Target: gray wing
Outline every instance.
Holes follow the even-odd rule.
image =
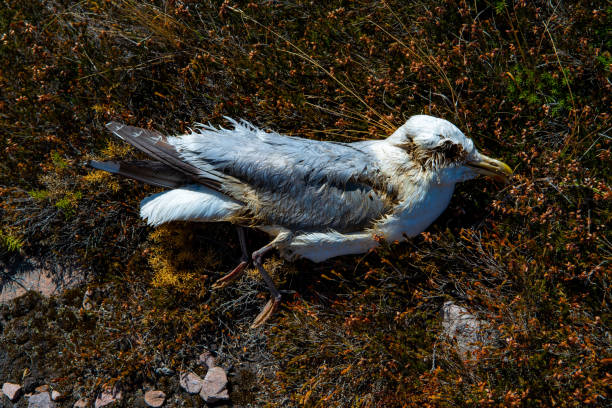
[[[393,210],[394,192],[391,185],[372,158],[361,149],[367,142],[348,144],[325,142],[286,136],[262,131],[245,122],[233,122],[234,129],[219,129],[202,125],[190,134],[179,137],[169,137],[167,141],[189,165],[198,168],[205,174],[223,174],[229,177],[222,187],[225,193],[246,204],[250,214],[245,216],[252,224],[278,225],[295,230],[316,230],[333,229],[343,232],[360,230]]]

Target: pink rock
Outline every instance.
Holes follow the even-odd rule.
[[[200,365],[203,365],[210,369],[211,368],[216,366],[216,362],[215,357],[208,351],[206,351],[201,354],[200,355],[198,361]]]
[[[180,374],[180,378],[179,382],[181,387],[186,391],[191,394],[196,394],[201,391],[202,385],[202,378],[191,372],[187,372]]]
[[[11,281],[4,285],[0,291],[0,304],[8,302],[24,294],[29,290],[37,291],[46,297],[57,294],[68,288],[74,287],[85,280],[85,272],[72,265],[59,265],[62,269],[61,278],[61,282],[57,283],[55,281],[59,276],[44,266],[40,259],[27,257],[23,261],[19,263],[18,269],[23,271],[12,277]]]
[[[205,392],[200,392],[200,395],[205,402],[209,404],[211,404],[220,401],[227,401],[231,398],[229,398],[229,394],[227,389],[223,389],[223,390],[215,394],[209,395],[203,393]]]
[[[115,388],[111,389],[107,389],[101,392],[97,398],[94,404],[94,408],[99,408],[107,406],[117,401],[122,399],[122,395],[120,391]]]
[[[41,392],[32,395],[28,401],[28,408],[54,408],[55,406],[54,402],[51,399],[49,392]]]
[[[9,383],[4,383],[2,386],[2,392],[12,401],[16,401],[20,396],[22,389],[22,388],[19,384]]]
[[[87,408],[89,404],[89,401],[86,399],[82,399],[82,398],[75,402],[75,403],[73,406],[73,408]]]
[[[54,401],[58,401],[62,399],[63,397],[63,395],[57,391],[55,390],[54,389],[51,393],[51,399]]]
[[[202,387],[200,393],[200,395],[206,403],[213,403],[215,402],[229,400],[229,395],[226,387],[228,382],[226,374],[223,368],[219,367],[211,367],[208,371],[202,383]]]
[[[157,390],[150,390],[145,393],[144,398],[146,404],[151,407],[161,407],[165,401],[166,396],[164,392]]]

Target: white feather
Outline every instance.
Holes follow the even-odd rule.
[[[242,207],[242,204],[206,187],[198,185],[192,185],[156,194],[148,197],[141,201],[140,217],[147,220],[149,225],[155,226],[172,221],[223,221],[229,218]]]
[[[374,238],[373,233],[363,232],[346,234],[342,234],[336,231],[329,231],[322,233],[318,232],[295,235],[286,245],[279,245],[278,249],[285,258],[291,259],[297,257],[303,257],[315,262],[321,262],[327,259],[338,256],[345,255],[365,253],[370,249],[378,246],[378,242]]]

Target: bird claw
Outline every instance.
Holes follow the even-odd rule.
[[[280,304],[280,297],[270,299],[262,310],[252,323],[251,328],[252,330],[261,326],[275,313],[278,308]]]
[[[232,271],[220,278],[212,285],[212,289],[216,290],[223,288],[227,286],[234,281],[238,279],[244,274],[245,270],[248,265],[248,261],[242,261],[239,265],[235,267]]]

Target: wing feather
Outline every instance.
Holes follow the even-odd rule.
[[[188,176],[160,162],[147,160],[131,161],[107,161],[101,162],[92,160],[86,163],[91,167],[130,178],[160,187],[175,188],[188,184],[191,180]]]
[[[117,122],[110,122],[105,126],[113,133],[120,138],[153,158],[179,172],[183,173],[191,179],[214,190],[219,191],[223,180],[213,173],[206,174],[196,167],[183,160],[172,145],[168,144],[165,136],[158,132],[130,126],[124,125]]]
[[[228,119],[233,125],[233,129],[216,128],[202,124],[189,134],[178,137],[166,137],[157,132],[111,122],[107,126],[113,133],[160,163],[151,166],[137,163],[97,162],[99,168],[161,186],[174,188],[194,181],[241,203],[240,210],[231,211],[234,222],[255,225],[277,225],[294,230],[317,231],[332,229],[342,232],[362,230],[392,211],[396,198],[393,185],[383,173],[372,155],[367,152],[368,147],[377,141],[346,144],[298,138],[263,131],[244,121],[238,122]]]
[[[394,191],[372,156],[364,150],[368,142],[348,144],[312,140],[286,136],[258,129],[246,122],[236,122],[231,120],[234,129],[216,128],[202,125],[190,134],[179,137],[168,137],[167,142],[174,147],[184,161],[204,171],[224,173],[239,182],[227,182],[222,186],[228,194],[246,204],[250,211],[253,224],[279,225],[296,230],[312,230],[335,229],[339,231],[352,231],[362,229],[391,211],[394,201]]]

